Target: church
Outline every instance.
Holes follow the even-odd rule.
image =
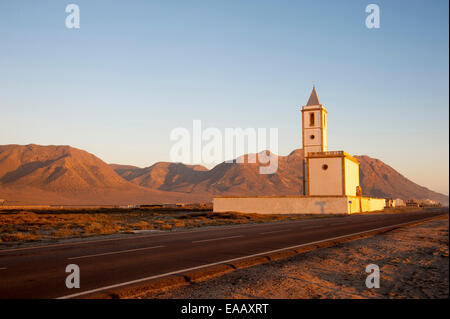
[[[327,134],[327,119],[328,113],[326,109],[321,103],[314,86],[306,105],[302,107],[301,114],[302,122],[303,168],[303,189],[304,193],[297,196],[218,196],[213,199],[213,212],[230,212],[273,214],[348,214],[382,210],[385,206],[385,199],[379,198],[363,197],[359,181],[359,163],[357,159],[343,151],[328,151]]]

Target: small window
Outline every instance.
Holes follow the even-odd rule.
[[[310,113],[310,126],[314,126],[315,124],[315,120],[314,113]]]
[[[323,164],[322,167],[323,170],[327,170],[328,169],[328,165],[327,164]]]

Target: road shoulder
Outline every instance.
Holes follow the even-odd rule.
[[[447,215],[442,218],[429,221],[413,226],[398,229],[371,237],[338,244],[332,247],[318,249],[281,260],[263,264],[244,269],[239,269],[216,278],[173,289],[163,289],[144,294],[139,298],[187,298],[191,299],[202,298],[449,298],[449,287],[448,234],[449,222]],[[380,289],[368,289],[365,285],[366,274],[365,269],[368,264],[377,264],[380,269]]]

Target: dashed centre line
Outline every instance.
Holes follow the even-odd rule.
[[[202,240],[192,241],[192,243],[196,243],[205,242],[221,240],[226,239],[236,238],[243,237],[243,235],[238,235],[238,236],[222,237],[218,238],[208,239]]]
[[[222,260],[189,268],[181,269],[174,271],[146,277],[101,287],[69,295],[62,296],[56,299],[66,299],[73,298],[109,289],[113,289],[127,285],[135,284],[162,277],[194,270],[226,263],[230,263],[235,261],[253,257],[260,256],[296,248],[304,247],[308,245],[316,244],[348,237],[358,235],[367,234],[374,231],[389,229],[404,225],[409,225],[418,222],[427,220],[427,218],[422,218],[411,221],[377,228],[370,229],[358,232],[320,240],[291,246],[244,256],[226,260]],[[215,240],[225,239],[223,238],[216,238]],[[241,236],[232,236],[235,237],[243,237]]]
[[[274,233],[285,232],[290,230],[292,229],[286,229],[282,230],[278,230],[265,232],[259,233],[262,234],[270,234]]]
[[[322,228],[327,226],[325,225],[314,225],[316,226],[303,227],[298,230],[302,230],[311,229],[318,228]]]
[[[83,256],[73,257],[67,258],[70,260],[85,258],[100,256],[102,256],[116,254],[131,252],[145,250],[159,248],[166,247],[164,246],[155,246],[151,247],[148,247],[133,249],[119,251],[113,252],[104,253],[88,255]]]

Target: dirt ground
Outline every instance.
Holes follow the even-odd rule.
[[[414,226],[396,230],[383,234],[313,251],[287,259],[236,271],[211,280],[171,290],[149,293],[141,298],[284,298],[413,298],[449,298],[449,260],[448,256],[449,244],[449,223],[448,215],[443,219],[434,220]],[[369,264],[377,264],[380,269],[380,288],[368,289],[364,283],[368,274],[364,271]]]

